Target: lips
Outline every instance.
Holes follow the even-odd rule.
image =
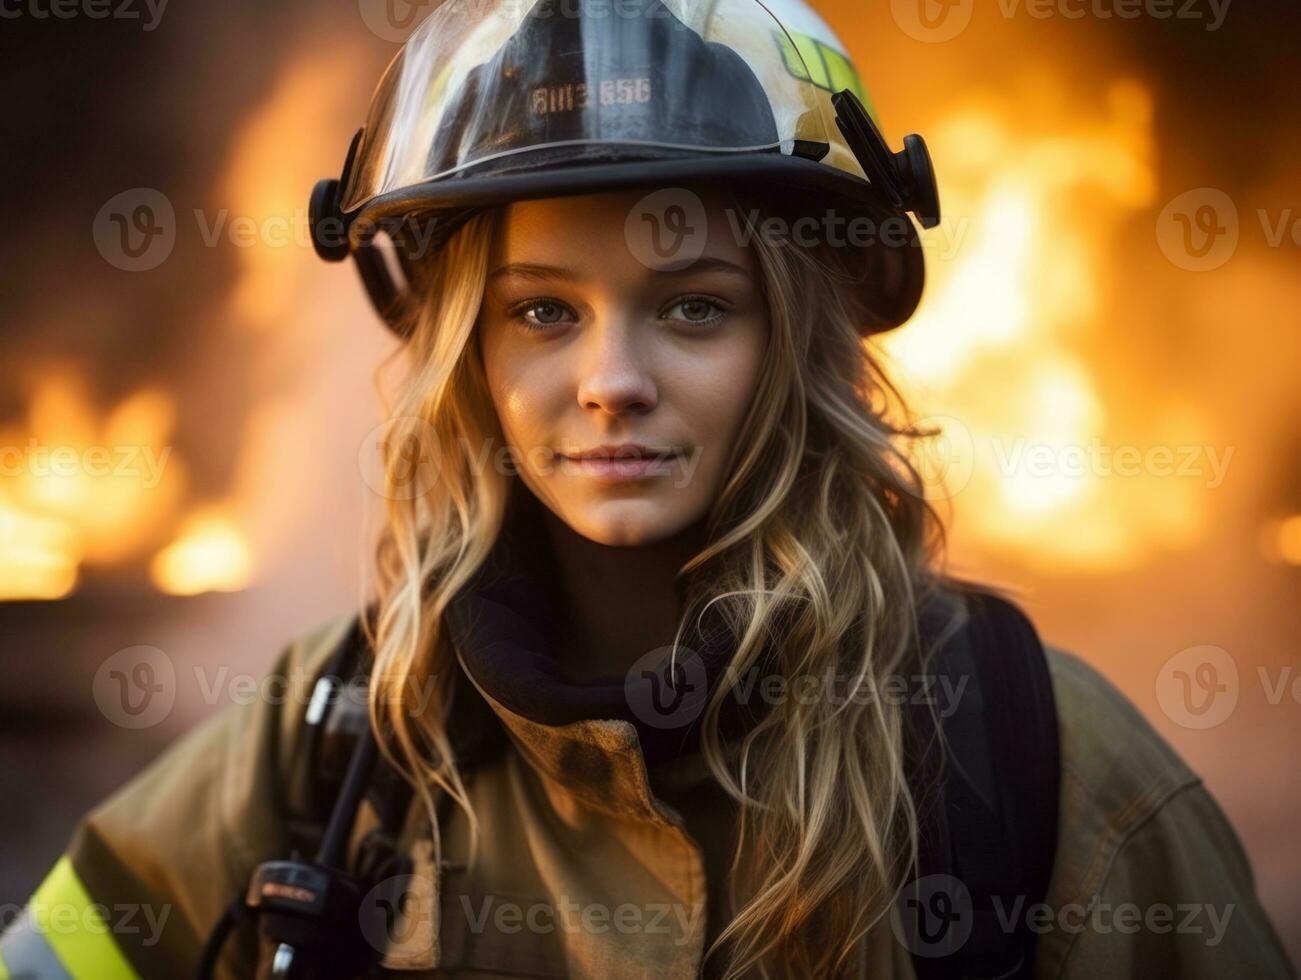
[[[639,443],[601,446],[558,456],[567,470],[600,482],[610,484],[638,481],[668,474],[672,469],[671,461],[682,455],[679,450],[669,447],[649,447]]]
[[[577,452],[562,454],[565,458],[576,461],[598,460],[605,461],[644,460],[652,461],[669,459],[680,455],[679,450],[669,447],[650,447],[640,444],[621,444],[600,446]]]

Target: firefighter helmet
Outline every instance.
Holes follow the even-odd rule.
[[[311,220],[316,251],[331,261],[354,257],[376,308],[394,330],[406,330],[409,283],[417,272],[419,255],[439,246],[467,217],[486,207],[523,199],[563,196],[624,188],[719,184],[766,193],[779,186],[781,202],[869,222],[869,241],[859,240],[867,332],[895,327],[910,317],[920,299],[925,265],[912,213],[924,228],[940,220],[935,179],[924,141],[913,133],[898,153],[889,148],[876,124],[868,93],[841,40],[803,0],[444,0],[410,36],[377,86],[366,123],[352,142],[341,179],[320,181],[312,196]],[[380,243],[396,251],[396,261],[384,261]]]

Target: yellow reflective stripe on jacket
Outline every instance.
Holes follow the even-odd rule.
[[[123,956],[111,934],[100,905],[90,898],[67,857],[62,857],[32,897],[22,915],[0,939],[0,980],[8,977],[59,980],[138,980],[138,976]]]

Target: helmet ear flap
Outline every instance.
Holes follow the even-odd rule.
[[[359,274],[374,309],[389,328],[399,336],[405,338],[409,330],[409,325],[405,319],[406,305],[404,292],[397,283],[380,247],[373,243],[373,239],[369,239],[352,253]]]
[[[846,89],[832,96],[832,101],[837,113],[837,124],[869,180],[885,197],[889,204],[898,210],[912,212],[923,228],[933,228],[940,222],[940,208],[937,183],[930,155],[923,138],[917,134],[910,134],[904,138],[904,149],[898,152],[892,150],[861,101],[851,90]]]
[[[390,329],[401,338],[408,339],[414,326],[413,318],[431,285],[428,261],[479,209],[461,208],[393,217],[379,222],[386,244],[380,244],[370,232],[358,236],[359,244],[352,254],[373,306]]]

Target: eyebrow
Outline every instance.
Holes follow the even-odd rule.
[[[565,267],[533,263],[509,263],[494,270],[489,277],[490,281],[509,276],[536,281],[575,280],[583,278],[573,270]],[[649,269],[660,275],[683,276],[715,271],[750,278],[750,273],[742,267],[728,260],[715,257],[701,257],[685,267],[668,269]]]

